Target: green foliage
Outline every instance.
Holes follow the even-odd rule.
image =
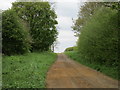
[[[2,66],[2,10],[0,8],[0,66]],[[3,89],[1,88],[2,86],[2,68],[0,68],[0,89]]]
[[[119,2],[105,2],[104,5],[106,7],[111,7],[109,8],[119,10],[120,6],[119,8]]]
[[[120,78],[118,72],[118,67],[114,67],[98,64],[100,63],[94,62],[91,63],[81,58],[78,52],[74,51],[72,52],[65,52],[66,55],[72,59],[80,63],[81,64],[85,65],[98,71],[104,73],[104,74],[109,76],[115,79],[120,80]]]
[[[19,55],[9,56],[4,56],[2,62],[2,76],[3,78],[2,83],[2,87],[5,88],[45,88],[45,81],[47,72],[49,68],[54,62],[56,59],[57,55],[53,53],[45,52],[43,53],[28,53],[24,55],[21,55],[17,56]]]
[[[67,51],[75,51],[77,47],[75,45],[74,47],[70,47],[65,49],[65,53]]]
[[[73,26],[72,26],[74,33],[75,31],[76,36],[79,36],[80,32],[81,32],[82,28],[93,15],[94,15],[95,11],[97,11],[99,8],[103,7],[107,7],[108,9],[108,7],[116,10],[120,10],[119,9],[118,5],[119,7],[118,2],[86,2],[82,7],[81,5],[78,15],[78,19],[75,21]]]
[[[82,59],[83,59],[91,63],[94,62],[95,62],[99,63],[103,65],[103,64],[107,66],[113,66],[117,67],[118,65],[118,34],[118,15],[117,10],[113,10],[110,8],[106,8],[104,7],[95,12],[95,15],[92,16],[90,20],[87,21],[86,25],[84,25],[84,26],[79,37],[78,48],[79,53]]]
[[[57,17],[53,9],[51,9],[51,7],[49,3],[47,2],[15,2],[14,4],[13,2],[13,7],[12,7],[15,11],[16,12],[18,13],[19,17],[28,22],[28,23],[30,27],[30,33],[32,37],[33,40],[32,47],[33,52],[34,50],[41,51],[48,51],[50,47],[53,43],[55,40],[56,42],[57,35],[58,33],[56,29],[55,24],[57,24],[57,21],[55,20]]]
[[[28,39],[27,40],[27,35],[24,29],[24,25],[23,27],[21,20],[17,16],[13,10],[7,10],[3,12],[2,15],[2,42],[3,46],[2,49],[3,53],[7,55],[16,54],[22,54],[29,51],[30,43]]]
[[[86,23],[86,21],[90,19],[92,15],[94,15],[95,10],[96,10],[101,7],[102,7],[103,3],[104,2],[88,2],[84,3],[84,5],[80,7],[80,9],[78,15],[78,19],[75,21],[73,26],[72,26],[74,33],[75,31],[76,36],[79,36],[80,32],[81,32],[82,28]]]

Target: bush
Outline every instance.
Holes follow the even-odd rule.
[[[29,41],[27,37],[27,33],[25,32],[24,27],[21,21],[17,16],[13,10],[7,10],[3,12],[2,15],[3,16],[2,19],[3,20],[2,25],[2,39],[3,45],[2,49],[3,53],[7,55],[16,54],[22,54],[29,51],[30,45]]]
[[[0,56],[2,52],[2,42],[1,44],[2,40],[2,10],[0,10]]]
[[[112,10],[112,9],[104,7],[95,12],[95,13],[83,28],[79,37],[78,48],[79,53],[80,55],[83,59],[88,61],[92,63],[93,62],[100,62],[98,63],[108,65],[113,66],[111,65],[117,66],[118,64],[118,53],[117,55],[118,49],[118,31],[118,17],[117,10]]]
[[[76,49],[75,45],[74,47],[70,47],[65,49],[65,53],[67,51],[75,51]]]

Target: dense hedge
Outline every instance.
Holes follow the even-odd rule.
[[[16,54],[22,54],[29,51],[30,43],[29,45],[29,40],[27,39],[27,35],[24,29],[24,27],[21,21],[17,16],[13,10],[7,10],[3,12],[2,15],[2,45],[3,43],[2,48],[2,52],[7,55]]]
[[[103,8],[105,7],[99,9],[99,10],[95,12],[95,16],[94,14],[89,21],[88,20],[85,26],[84,24],[83,30],[82,28],[81,33],[79,37],[78,47],[79,55],[85,60],[92,63],[95,62],[102,64],[108,65],[112,66],[113,65],[117,66],[118,64],[118,33],[118,15],[117,10],[115,10],[108,8]]]

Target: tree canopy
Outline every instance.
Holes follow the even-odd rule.
[[[30,33],[33,39],[32,48],[32,50],[36,50],[45,51],[49,50],[49,48],[53,43],[56,40],[58,32],[57,32],[55,24],[56,26],[57,22],[56,19],[57,17],[55,13],[54,9],[51,8],[49,3],[47,2],[15,2],[14,4],[13,2],[13,7],[12,7],[15,11],[16,12],[17,12],[20,18],[28,22],[30,29]]]
[[[76,36],[79,36],[80,32],[81,32],[82,28],[90,18],[94,15],[95,11],[96,11],[100,8],[103,7],[107,7],[117,10],[119,9],[118,4],[118,2],[87,2],[85,3],[84,4],[84,5],[80,7],[80,9],[78,13],[78,17],[77,20],[74,21],[74,25],[72,26],[74,33],[75,31]]]
[[[3,12],[3,25],[2,23],[3,28],[2,33],[3,31],[3,53],[8,55],[15,54],[22,54],[29,51],[47,51],[51,49],[51,45],[56,41],[58,33],[56,27],[57,22],[56,20],[57,16],[54,10],[49,3],[50,2],[46,2],[40,1],[42,2],[16,2],[12,3],[12,8],[8,10],[4,11]]]
[[[22,23],[20,19],[13,10],[7,10],[3,12],[2,15],[2,39],[3,37],[2,42],[3,46],[2,49],[3,53],[8,55],[15,54],[22,54],[29,51],[30,43],[29,45],[29,40],[27,39],[27,35],[25,31],[24,30],[24,26],[20,23]]]
[[[102,64],[109,65],[116,65],[118,66],[118,36],[118,14],[116,10],[112,10],[111,8],[107,8],[103,7],[96,11],[96,13],[92,16],[90,20],[88,20],[86,24],[82,29],[80,36],[79,34],[78,49],[80,56],[89,62],[98,62]]]

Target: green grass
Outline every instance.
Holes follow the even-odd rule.
[[[101,72],[106,75],[111,77],[112,78],[119,80],[120,80],[120,77],[118,75],[118,69],[115,67],[107,67],[107,66],[96,63],[92,62],[94,63],[89,63],[89,62],[82,59],[80,57],[77,52],[73,51],[69,51],[71,52],[65,52],[66,55],[72,59],[82,64],[94,69]]]
[[[46,53],[30,53],[23,55],[7,56],[3,56],[2,63],[2,69],[3,69],[2,73],[3,77],[2,76],[3,80],[3,88],[12,88],[10,87],[15,88],[45,88],[45,82],[46,74],[49,68],[54,62],[56,59],[56,57],[57,55],[53,53],[44,52]]]

